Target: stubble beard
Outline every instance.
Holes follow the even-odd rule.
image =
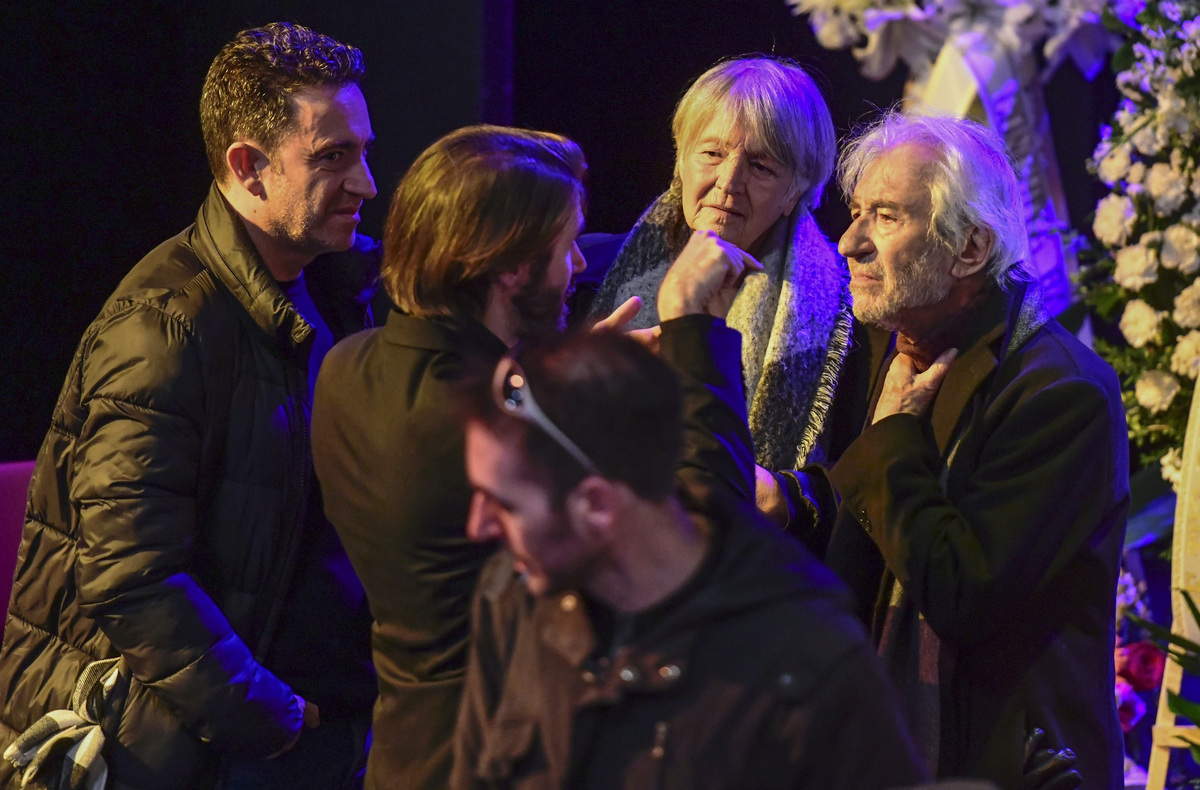
[[[944,300],[949,293],[950,283],[939,276],[935,268],[930,265],[931,251],[925,251],[913,265],[905,268],[906,274],[902,277],[882,279],[883,291],[878,297],[870,300],[854,299],[853,312],[858,320],[868,324],[876,325],[892,331],[901,331],[898,321],[907,310],[934,304]]]
[[[285,242],[295,250],[315,256],[328,252],[344,251],[352,247],[356,237],[357,228],[344,237],[340,233],[334,239],[332,227],[321,227],[321,215],[311,210],[304,191],[297,189],[289,183],[288,188],[282,189],[277,185],[272,188],[280,202],[264,228],[272,238]],[[275,178],[287,182],[287,175],[281,167]]]

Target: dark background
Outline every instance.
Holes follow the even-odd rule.
[[[197,105],[204,74],[214,55],[238,30],[277,19],[296,20],[362,48],[369,68],[364,87],[377,140],[370,160],[381,196],[364,207],[362,232],[379,237],[390,191],[420,150],[450,129],[481,120],[567,133],[581,144],[590,161],[589,230],[624,231],[670,180],[673,162],[669,128],[670,111],[690,81],[720,58],[750,52],[770,52],[795,58],[816,76],[841,133],[899,98],[905,76],[900,69],[882,83],[866,81],[849,53],[819,48],[804,20],[791,15],[783,0],[656,0],[652,2],[577,0],[306,0],[267,2],[129,0],[124,3],[10,1],[0,11],[0,28],[9,40],[3,94],[0,231],[0,462],[35,456],[77,341],[119,279],[144,254],[191,222],[212,180],[204,160]],[[1117,101],[1109,73],[1088,84],[1067,64],[1046,87],[1074,225],[1081,228],[1102,190],[1082,166]],[[830,187],[816,219],[831,237],[839,236],[849,219],[836,188]]]

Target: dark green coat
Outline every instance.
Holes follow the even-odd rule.
[[[1046,747],[1075,751],[1085,790],[1110,790],[1122,782],[1122,740],[1114,706],[1114,592],[1129,503],[1128,440],[1118,383],[1113,370],[1052,319],[1006,355],[1025,294],[1020,285],[1010,294],[995,289],[979,308],[967,335],[972,339],[954,361],[926,420],[899,413],[863,429],[872,392],[877,399],[887,359],[878,344],[891,341],[887,334],[870,333],[876,348],[864,348],[837,396],[858,411],[855,432],[828,475],[841,502],[829,529],[812,538],[818,552],[855,592],[861,617],[868,623],[895,680],[908,704],[919,740],[931,736],[937,748],[937,775],[988,778],[1005,788],[1018,787],[1025,739],[1035,727],[1048,733]],[[908,625],[888,624],[893,579],[903,585],[908,609],[891,609],[893,619],[909,617]],[[915,709],[925,687],[933,688],[936,716]],[[936,717],[941,727],[931,731],[925,724]],[[852,423],[843,413],[833,424]]]

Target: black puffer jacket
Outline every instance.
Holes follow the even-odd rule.
[[[284,746],[301,725],[292,690],[262,665],[295,561],[311,472],[307,416],[307,362],[312,332],[261,264],[242,226],[214,185],[193,226],[150,253],[128,274],[86,332],[75,354],[35,470],[0,657],[0,750],[46,711],[68,707],[75,680],[88,662],[121,655],[121,675],[102,720],[111,781],[122,786],[165,788],[201,787],[216,755],[223,752],[263,757]],[[362,238],[350,252],[321,256],[305,270],[309,291],[337,338],[368,326],[378,256],[372,242]],[[15,786],[11,765],[0,764],[0,786]]]

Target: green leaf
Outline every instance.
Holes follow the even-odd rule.
[[[1180,590],[1181,593],[1191,613],[1194,623],[1200,626],[1200,611],[1187,590]]]
[[[1183,716],[1193,723],[1200,722],[1200,704],[1193,702],[1182,697],[1174,692],[1168,691],[1168,707],[1173,713]]]
[[[1126,41],[1114,54],[1112,60],[1112,69],[1115,73],[1129,70],[1136,60],[1131,44]]]
[[[1111,32],[1124,35],[1128,32],[1128,26],[1114,13],[1110,7],[1106,4],[1103,9],[1102,16],[1102,21],[1105,28]]]
[[[1111,320],[1122,307],[1127,296],[1121,289],[1111,282],[1091,288],[1086,296],[1087,301],[1091,304],[1102,319]]]
[[[1180,635],[1173,633],[1169,628],[1137,616],[1131,614],[1127,616],[1133,624],[1149,633],[1153,639],[1180,647],[1191,653],[1200,656],[1200,645]]]
[[[1196,677],[1200,677],[1200,657],[1192,653],[1184,652],[1177,650],[1168,650],[1169,657],[1173,660],[1182,668],[1185,673]]]

